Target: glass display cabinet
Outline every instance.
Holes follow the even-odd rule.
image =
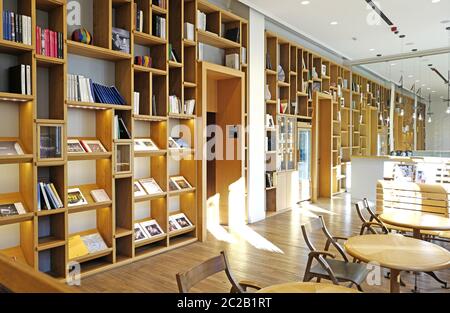
[[[279,124],[278,132],[277,167],[277,171],[290,171],[296,169],[295,143],[296,133],[296,119],[291,117],[279,116],[278,119],[278,126]]]

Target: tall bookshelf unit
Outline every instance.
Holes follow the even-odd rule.
[[[272,32],[266,31],[265,45],[266,61],[265,80],[266,90],[265,112],[273,117],[274,127],[266,124],[266,174],[274,184],[266,186],[266,211],[270,214],[287,209],[295,205],[296,198],[290,190],[296,190],[295,182],[292,178],[292,173],[298,169],[295,153],[293,157],[293,167],[284,168],[286,151],[297,150],[296,128],[297,122],[313,123],[315,100],[326,103],[328,94],[331,98],[332,106],[332,119],[327,127],[333,131],[329,143],[331,152],[330,163],[331,172],[330,177],[331,194],[335,195],[346,191],[352,156],[367,156],[389,153],[388,126],[390,90],[381,83],[374,81],[299,45],[283,38]],[[294,127],[292,134],[294,145],[287,148],[284,144],[285,136],[280,135],[285,127],[281,124],[287,118],[292,119]],[[280,82],[279,65],[283,70],[286,78]],[[319,93],[318,98],[313,95]]]
[[[0,56],[9,62],[8,67],[21,63],[31,65],[32,81],[32,95],[10,94],[5,84],[0,86],[1,122],[11,126],[10,130],[0,127],[0,141],[18,141],[24,151],[24,155],[0,157],[0,170],[17,178],[9,184],[3,177],[0,183],[0,204],[22,202],[27,213],[0,219],[0,232],[9,234],[15,239],[0,243],[0,253],[16,258],[19,262],[59,279],[65,279],[69,273],[69,265],[73,260],[80,264],[82,276],[90,275],[195,242],[200,239],[197,194],[198,185],[195,138],[197,132],[195,120],[197,109],[190,115],[169,113],[169,95],[175,95],[182,100],[197,99],[197,81],[198,43],[205,43],[240,55],[239,69],[247,74],[247,59],[248,32],[247,21],[202,0],[166,0],[167,7],[156,6],[152,0],[87,0],[82,2],[92,14],[91,25],[85,26],[93,34],[93,43],[89,45],[73,41],[71,37],[72,30],[67,23],[67,0],[1,0],[0,11],[6,9],[30,16],[32,21],[32,46],[4,40],[2,17],[0,17]],[[125,100],[126,105],[69,101],[67,89],[67,74],[83,75],[104,84],[115,85]],[[35,25],[65,34],[63,58],[46,57],[36,53]],[[68,241],[72,236],[90,234],[99,232],[108,247],[100,252],[69,260]],[[64,205],[61,209],[37,211],[37,183],[41,181],[53,183]],[[68,139],[99,139],[108,152],[68,154],[66,145]],[[138,243],[134,239],[134,223],[155,219],[166,234]],[[63,149],[60,154],[45,158],[40,154],[40,133],[59,133]],[[134,197],[134,180],[153,177],[164,191],[159,195]],[[112,27],[124,29],[130,33],[130,53],[112,50]],[[168,216],[183,212],[194,225],[178,231],[169,231]],[[154,152],[134,152],[134,138],[151,138],[161,150]],[[72,187],[79,188],[88,202],[84,206],[68,207],[67,192]],[[114,118],[117,114],[122,119],[131,134],[131,139],[114,139]],[[180,174],[187,179],[193,188],[180,191],[170,191],[169,178]],[[214,25],[217,34],[197,29],[197,8],[208,12],[208,25]],[[182,136],[191,144],[189,149],[168,149],[168,137]],[[156,37],[152,22],[157,16],[166,17],[166,38]],[[223,37],[222,28],[240,27],[240,42],[234,42]],[[91,197],[90,190],[104,189],[111,200],[97,204]],[[144,12],[143,32],[138,32],[135,26],[135,4]],[[134,65],[134,55],[151,55],[152,67]],[[194,24],[194,41],[184,38],[184,22]],[[139,114],[134,111],[133,91],[140,92]],[[177,63],[169,59],[169,43],[180,58]],[[185,137],[187,129],[191,137]]]

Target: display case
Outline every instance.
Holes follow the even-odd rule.
[[[38,157],[39,161],[46,161],[63,160],[64,157],[63,152],[62,139],[63,141],[63,125],[53,124],[38,124],[38,134],[39,142]]]
[[[118,174],[126,174],[131,173],[131,154],[132,150],[131,145],[130,143],[117,143],[116,146],[115,173]]]
[[[278,126],[279,124],[278,134],[277,167],[277,171],[290,171],[296,169],[295,143],[296,131],[296,120],[297,119],[283,116],[278,116]]]

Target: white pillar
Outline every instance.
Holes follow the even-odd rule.
[[[389,124],[389,144],[391,151],[393,151],[395,146],[394,137],[394,128],[395,108],[395,101],[396,85],[392,81],[391,86],[390,109],[389,116],[390,121]],[[387,152],[390,153],[390,151]]]
[[[250,8],[249,13],[249,97],[249,160],[248,165],[249,169],[248,198],[248,219],[249,223],[254,223],[265,218],[266,214],[265,205],[265,107],[264,95],[265,61],[265,17],[260,13]]]

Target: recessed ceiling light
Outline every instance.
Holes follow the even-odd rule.
[[[411,46],[415,44],[413,42],[409,42],[404,45],[409,46]]]
[[[415,77],[412,75],[407,76],[410,78],[411,78]]]
[[[306,5],[310,4],[310,1],[302,1],[301,3],[302,5]]]
[[[410,50],[413,52],[417,52],[419,50],[415,48],[415,49]]]
[[[429,88],[428,86],[427,90],[431,90],[430,86]]]
[[[389,65],[394,66],[396,65],[396,63],[392,63]]]
[[[419,83],[420,81],[421,80],[416,80],[416,83]]]
[[[444,99],[444,96],[440,96],[440,99]]]
[[[369,51],[376,51],[374,50],[376,49],[373,48],[369,49]]]
[[[339,23],[337,21],[333,21],[329,24],[332,25],[336,25]]]
[[[443,24],[447,24],[450,23],[450,20],[444,20],[439,23]]]
[[[377,57],[381,57],[383,55],[381,54],[377,54]]]
[[[434,3],[438,3],[442,0],[433,0],[430,2]]]
[[[437,91],[433,90],[432,93],[435,93]]]
[[[422,87],[425,87],[426,85],[427,84],[422,84]]]

